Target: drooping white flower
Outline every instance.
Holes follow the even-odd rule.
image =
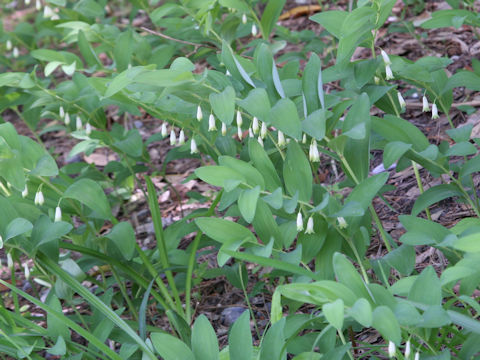
[[[388,66],[392,64],[390,59],[387,53],[383,50],[381,50],[381,55],[383,59],[385,65]]]
[[[200,105],[198,105],[197,110],[197,112],[196,117],[198,121],[201,121],[203,118],[203,113]]]
[[[83,125],[82,122],[81,118],[82,117],[78,116],[76,118],[76,129],[77,131],[81,130]]]
[[[313,139],[310,146],[309,151],[309,158],[311,162],[318,162],[320,161],[320,157],[318,149],[316,140],[314,139]]]
[[[243,133],[242,129],[241,127],[237,127],[237,135],[240,141],[241,139],[242,141]]]
[[[49,6],[45,6],[44,9],[44,10],[43,14],[44,18],[52,18],[55,14],[55,13]]]
[[[438,109],[436,103],[433,103],[432,106],[432,119],[436,119],[439,118]]]
[[[346,221],[343,217],[337,217],[337,219],[340,229],[345,229],[348,225]]]
[[[42,6],[41,0],[36,0],[36,10],[39,11],[41,10]]]
[[[242,15],[242,23],[245,24],[246,24],[247,20],[247,17],[245,13]]]
[[[190,150],[191,154],[199,153],[198,152],[198,150],[197,145],[194,139],[192,137],[190,144]]]
[[[70,124],[70,116],[68,112],[66,112],[65,115],[64,121],[67,126]]]
[[[208,130],[209,131],[213,131],[217,130],[214,115],[212,113],[209,115]]]
[[[61,119],[62,117],[62,120],[65,116],[65,112],[63,106],[60,106],[59,111],[59,115]]]
[[[308,220],[307,223],[307,227],[305,233],[308,234],[313,234],[314,232],[314,223],[312,215]]]
[[[423,112],[427,112],[431,109],[429,109],[429,105],[427,97],[424,95],[422,99],[422,110]]]
[[[415,354],[414,360],[420,360],[420,353],[417,351]]]
[[[243,125],[243,121],[241,113],[238,109],[236,115],[236,122],[238,127],[241,127]]]
[[[13,260],[10,252],[8,253],[7,254],[7,267],[11,270],[13,270],[14,266]]]
[[[262,140],[266,137],[267,131],[267,127],[265,122],[262,122],[260,133],[260,138],[261,136]]]
[[[54,222],[58,222],[62,220],[62,212],[60,207],[58,205],[55,210],[55,215]]]
[[[305,144],[307,143],[307,137],[305,133],[303,133],[302,139],[302,143]]]
[[[301,211],[299,211],[297,215],[296,225],[298,233],[299,232],[303,230],[303,217]]]
[[[399,92],[397,92],[397,95],[399,103],[401,107],[401,108],[405,108],[406,107],[406,103],[401,93]]]
[[[278,142],[278,146],[284,146],[286,143],[285,137],[282,131],[278,130],[277,137]]]
[[[24,271],[25,279],[28,280],[30,279],[30,270],[27,263],[23,263]]]
[[[252,24],[251,33],[253,37],[256,37],[257,35],[257,28],[255,24]]]
[[[178,143],[179,145],[183,145],[185,142],[185,134],[183,129],[182,128],[179,134],[178,141]]]
[[[6,49],[7,51],[11,51],[13,47],[11,40],[7,40],[6,43]]]
[[[3,242],[3,238],[0,234],[0,249],[2,249],[4,244]],[[0,262],[0,267],[1,265],[1,260]]]
[[[19,53],[19,49],[15,46],[13,49],[13,53],[12,53],[14,58],[18,58],[20,54]]]
[[[176,142],[176,135],[174,129],[172,129],[170,133],[170,144],[171,146],[175,146]]]
[[[165,121],[163,124],[162,122],[161,130],[161,134],[164,139],[168,134],[167,125],[167,124]]]
[[[40,205],[41,207],[44,203],[44,198],[43,194],[41,190],[37,190],[34,201],[35,206],[36,205]]]
[[[254,134],[257,135],[259,130],[259,122],[257,118],[258,117],[253,117],[252,124],[252,129]]]
[[[226,76],[230,76],[231,74],[227,68],[226,72]]]
[[[386,65],[385,69],[386,73],[386,80],[389,80],[394,79],[393,73],[390,67],[390,65]]]
[[[411,344],[410,340],[407,340],[405,347],[404,356],[406,360],[408,360],[410,356],[411,352]]]
[[[91,134],[92,130],[92,128],[89,122],[87,122],[86,125],[85,132],[86,130],[86,135],[89,136]]]
[[[222,122],[221,131],[222,136],[225,136],[227,132],[227,128],[225,123]]]
[[[250,128],[248,129],[249,135],[250,138],[254,138],[254,134],[252,128]]]
[[[28,195],[28,188],[26,184],[25,187],[21,194],[23,199],[24,198]]]
[[[263,147],[264,147],[264,144],[262,138],[259,136],[257,139],[258,143]]]
[[[388,354],[390,358],[393,358],[395,356],[396,352],[396,346],[394,342],[390,341],[389,340],[388,350]]]
[[[374,76],[374,83],[377,85],[381,84],[380,83],[380,78],[376,76]]]

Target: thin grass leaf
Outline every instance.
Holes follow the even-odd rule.
[[[149,284],[148,288],[146,290],[143,298],[141,304],[139,311],[139,320],[138,318],[139,326],[139,334],[143,341],[147,340],[146,339],[146,311],[148,303],[148,299],[155,279],[153,279]]]

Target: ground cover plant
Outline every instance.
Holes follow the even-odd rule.
[[[474,359],[480,357],[479,286],[480,281],[479,118],[480,65],[478,1],[450,1],[438,3],[390,0],[313,2],[307,6],[284,0],[78,1],[0,2],[3,13],[0,42],[0,243],[3,253],[0,313],[0,356],[4,358],[129,359],[383,359]],[[242,302],[224,332],[214,308]]]

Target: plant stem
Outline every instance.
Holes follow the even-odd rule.
[[[415,175],[420,194],[424,194],[424,190],[421,178],[419,172],[416,162],[412,161],[411,160],[412,165]],[[428,220],[432,221],[431,214],[429,209],[428,206],[425,210]]]

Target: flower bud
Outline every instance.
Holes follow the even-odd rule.
[[[386,80],[389,80],[394,79],[393,73],[390,67],[390,65],[386,65],[385,72],[386,70]]]
[[[225,123],[222,122],[221,131],[222,136],[225,136],[227,132],[227,128]]]
[[[10,252],[9,254],[8,252],[7,257],[7,265],[8,269],[13,270],[14,266],[13,260]]]
[[[30,270],[27,263],[24,263],[23,265],[24,269],[25,279],[28,281],[30,278]]]
[[[7,51],[11,51],[13,47],[11,40],[7,40],[6,43],[6,49]]]
[[[54,222],[58,222],[62,220],[62,212],[60,207],[58,205],[55,210],[55,215]]]
[[[377,85],[381,84],[380,83],[380,78],[379,78],[376,76],[374,76],[374,83]]]
[[[186,144],[185,143],[185,137],[184,130],[182,129],[179,134],[178,143],[180,145]]]
[[[19,53],[19,49],[15,46],[13,49],[13,56],[14,58],[18,58],[20,54]]]
[[[59,115],[61,119],[62,117],[62,120],[65,116],[65,112],[63,106],[60,106],[59,111]]]
[[[77,116],[76,119],[76,129],[77,131],[81,130],[83,125],[80,116]]]
[[[399,103],[402,109],[406,107],[406,103],[401,93],[399,92],[397,92],[397,95]]]
[[[404,356],[406,360],[410,357],[411,351],[411,344],[410,340],[407,340],[405,347]]]
[[[243,123],[243,121],[241,113],[238,109],[236,115],[236,122],[238,127],[241,127]]]
[[[305,133],[304,133],[302,137],[302,143],[305,144],[307,143],[307,137]]]
[[[393,358],[395,356],[396,352],[396,347],[394,342],[390,341],[389,340],[388,350],[388,354],[390,358]]]
[[[424,95],[422,99],[422,105],[423,105],[422,110],[423,112],[427,112],[431,109],[429,109],[429,105],[427,97]]]
[[[70,116],[68,112],[66,112],[65,115],[64,121],[67,126],[70,124]]]
[[[250,128],[248,129],[249,135],[250,138],[254,138],[254,134],[252,128]]]
[[[201,121],[203,118],[203,113],[201,108],[200,105],[198,105],[197,110],[197,112],[196,117],[198,121]]]
[[[243,135],[243,131],[242,131],[241,127],[237,127],[237,133],[239,140],[242,140]]]
[[[252,129],[254,134],[257,135],[259,131],[259,122],[257,118],[258,117],[253,117],[252,124]]]
[[[260,133],[260,138],[261,136],[262,140],[266,137],[267,131],[267,127],[265,122],[262,122]]]
[[[381,55],[383,59],[385,65],[388,66],[392,64],[387,53],[383,50],[381,50]]]
[[[28,188],[26,184],[24,189],[21,194],[23,199],[24,198],[28,195]]]
[[[171,146],[175,146],[176,142],[176,135],[174,129],[172,129],[170,133],[170,144]]]
[[[256,37],[257,35],[257,28],[255,24],[252,24],[251,33],[253,37]]]
[[[262,138],[259,136],[257,139],[258,143],[263,147],[264,147],[264,144]]]
[[[314,232],[314,224],[313,217],[310,217],[307,222],[307,228],[305,232],[307,234],[313,234]]]
[[[303,217],[301,211],[299,211],[297,215],[296,225],[298,233],[299,232],[303,230]]]
[[[231,74],[227,68],[226,72],[226,76],[231,76]]]
[[[247,23],[247,17],[245,13],[242,15],[242,23],[245,24]]]
[[[168,134],[167,125],[167,124],[168,123],[164,122],[161,127],[161,134],[164,139]]]
[[[92,127],[91,127],[90,123],[87,122],[86,125],[85,132],[86,130],[86,135],[88,136],[90,135],[92,131]]]
[[[420,355],[418,351],[415,353],[415,355],[414,360],[420,360]]]
[[[432,105],[432,119],[436,119],[439,118],[438,109],[436,104],[434,102]]]
[[[340,229],[345,229],[348,225],[346,221],[343,217],[337,217],[337,219]]]
[[[190,144],[190,150],[191,154],[199,153],[198,152],[198,150],[197,145],[194,139],[192,137]]]
[[[214,115],[211,113],[209,117],[208,127],[208,131],[213,131],[217,130],[215,120]]]
[[[282,147],[283,146],[286,144],[285,136],[284,136],[283,132],[279,130],[277,134],[278,142],[278,146]]]

